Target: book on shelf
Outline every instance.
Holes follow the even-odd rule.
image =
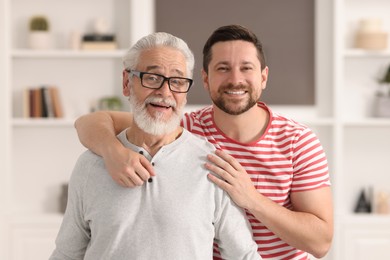
[[[81,49],[84,50],[113,50],[117,49],[117,44],[115,39],[115,35],[109,34],[87,34],[83,36],[81,44]]]
[[[111,34],[85,34],[83,37],[82,41],[85,42],[111,42],[115,41],[115,35]]]
[[[115,42],[111,42],[105,41],[99,42],[95,41],[97,42],[82,42],[81,45],[81,49],[84,50],[113,50],[117,49],[117,43]]]
[[[42,98],[40,89],[32,89],[31,98],[31,111],[30,113],[31,117],[35,118],[38,117],[42,117]]]
[[[50,92],[51,94],[52,101],[52,105],[54,112],[54,117],[59,118],[65,117],[64,116],[63,109],[58,88],[54,87],[52,87]]]
[[[52,99],[52,92],[50,88],[44,87],[39,90],[41,90],[42,102],[42,117],[55,117],[53,104]]]
[[[63,111],[60,97],[58,88],[53,86],[42,86],[44,87],[28,88],[25,89],[23,95],[23,116],[26,118],[59,118],[63,117]]]

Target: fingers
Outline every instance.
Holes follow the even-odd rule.
[[[154,176],[156,175],[154,171],[154,169],[152,165],[145,157],[141,156],[140,161],[142,167],[141,167],[138,169],[137,170],[147,178],[141,178],[146,181],[148,179],[152,176]]]
[[[215,154],[222,159],[230,166],[236,170],[240,170],[242,167],[238,161],[232,156],[222,150],[219,149],[215,151]]]
[[[122,186],[126,188],[133,188],[137,186],[130,178],[122,177],[124,178],[122,178],[118,181],[116,182],[118,183]]]
[[[155,176],[154,168],[150,162],[144,156],[133,152],[131,155],[129,151],[130,156],[121,159],[120,163],[110,163],[111,168],[108,169],[113,179],[120,185],[124,187],[132,188],[137,186],[141,186],[151,177]]]
[[[124,182],[127,183],[127,187],[132,187],[144,185],[142,184],[149,178],[145,177],[141,177],[138,173],[139,172],[133,172],[132,174],[125,176],[124,177]]]
[[[131,174],[127,174],[127,175],[134,185],[139,186],[140,186],[150,178],[155,175],[154,169],[152,165],[144,156],[139,156],[139,161],[135,164],[134,169],[134,170],[129,168],[127,172]]]
[[[223,189],[223,190],[228,191],[231,185],[227,182],[217,177],[212,174],[207,174],[208,178],[218,186]]]
[[[235,176],[236,169],[232,165],[235,161],[235,159],[226,153],[220,150],[216,150],[215,154],[216,155],[212,154],[207,155],[207,159],[215,165],[208,165],[207,168],[211,170],[217,174],[222,177],[225,177],[222,175],[229,174]]]
[[[134,187],[143,185],[150,177],[155,176],[154,168],[151,164],[146,157],[130,149],[122,147],[124,149],[114,150],[110,153],[107,153],[103,158],[107,169],[113,180],[123,187]]]
[[[207,163],[206,162],[205,166],[207,169],[223,179],[222,181],[225,181],[231,184],[234,178],[233,174],[225,170],[216,163],[215,164]],[[217,156],[211,155],[210,162],[212,162],[221,160],[217,158],[213,158]],[[220,161],[219,163],[221,163]]]
[[[133,188],[137,186],[142,186],[144,182],[148,180],[148,178],[145,179],[140,177],[137,173],[138,172],[134,172],[131,174],[127,173],[125,176],[125,174],[120,177],[116,182],[122,186],[125,187],[129,188]]]
[[[231,185],[234,185],[235,181],[235,178],[239,178],[240,174],[240,170],[242,169],[241,165],[238,163],[236,159],[225,152],[221,150],[215,150],[215,154],[211,154],[207,155],[208,160],[212,163],[205,163],[205,167],[220,177],[226,182]],[[224,186],[228,185],[225,182]]]
[[[124,173],[121,177],[121,183],[126,187],[132,187],[141,186],[150,178],[155,175],[154,169],[151,163],[143,156],[139,156],[139,157],[133,159],[137,162],[133,163],[134,167],[127,165],[126,169],[124,169]]]

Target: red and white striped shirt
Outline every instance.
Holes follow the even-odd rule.
[[[292,120],[272,112],[264,103],[258,102],[258,106],[269,112],[270,119],[265,132],[257,141],[247,144],[240,143],[227,137],[214,123],[212,106],[184,115],[182,123],[184,127],[194,134],[205,137],[218,149],[223,149],[237,159],[251,177],[253,183],[258,191],[275,202],[287,208],[291,208],[290,193],[292,192],[312,190],[330,185],[327,161],[322,147],[316,135],[307,127]],[[258,245],[261,256],[265,259],[309,259],[308,254],[287,244],[269,230],[251,214],[247,212],[247,216],[252,228],[254,238]],[[214,259],[221,259],[217,249],[215,249]]]

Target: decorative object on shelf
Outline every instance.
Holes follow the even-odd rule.
[[[81,49],[86,50],[112,50],[117,49],[117,45],[115,35],[109,32],[109,24],[107,20],[103,18],[96,18],[93,22],[93,33],[89,34],[85,34],[82,39],[81,45]]]
[[[68,185],[69,184],[65,183],[61,185],[61,193],[59,201],[59,207],[60,213],[65,213],[66,208],[67,204],[68,196]]]
[[[29,30],[30,28],[29,37],[29,45],[31,49],[48,49],[52,48],[52,38],[50,32],[50,28],[49,23],[46,17],[44,16],[35,16],[30,19]]]
[[[378,80],[379,85],[380,83],[380,88],[376,93],[375,101],[374,103],[375,107],[374,112],[375,110],[375,116],[380,117],[390,117],[390,65],[389,65],[383,77]]]
[[[388,193],[383,191],[377,191],[375,195],[375,199],[374,212],[380,214],[389,214],[390,212],[390,197]]]
[[[367,198],[366,193],[364,189],[362,189],[359,196],[356,206],[354,210],[355,213],[371,213],[372,211],[372,206],[371,199],[369,198]]]
[[[81,33],[77,30],[73,30],[70,34],[70,42],[69,40],[70,48],[73,50],[79,50],[81,47]]]
[[[109,34],[87,34],[83,36],[81,44],[81,49],[86,50],[113,50],[117,49],[117,44],[115,40],[115,35]]]
[[[95,33],[98,34],[102,34],[100,35],[107,34],[109,31],[109,24],[107,20],[107,19],[101,17],[97,17],[93,22],[93,28]]]
[[[363,19],[360,21],[360,25],[358,30],[356,34],[356,44],[355,42],[356,47],[369,50],[383,50],[387,48],[387,44],[388,34],[382,30],[382,22],[380,19],[372,18],[370,19]]]
[[[113,97],[105,97],[100,99],[99,102],[98,109],[101,110],[114,110],[118,111],[122,110],[122,102],[120,98],[116,96],[111,96]]]

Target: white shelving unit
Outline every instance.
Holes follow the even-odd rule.
[[[121,58],[126,48],[142,36],[154,30],[154,0],[139,1],[133,0],[0,0],[0,35],[6,35],[0,42],[0,204],[0,259],[14,260],[47,258],[54,246],[54,239],[62,218],[58,210],[61,183],[68,181],[75,161],[84,148],[79,144],[73,124],[75,117],[88,112],[90,105],[99,97],[112,94],[121,95]],[[370,185],[390,190],[390,168],[387,163],[390,153],[390,118],[372,118],[371,113],[372,97],[376,87],[375,78],[379,69],[390,64],[390,48],[383,51],[369,52],[352,48],[353,34],[359,19],[369,17],[382,17],[385,30],[390,33],[390,0],[316,0],[316,105],[312,107],[279,106],[274,109],[310,126],[319,137],[328,156],[333,186],[335,206],[335,237],[332,249],[326,259],[390,259],[390,215],[354,214],[353,210],[360,189]],[[59,89],[67,116],[62,119],[26,119],[22,117],[22,90],[27,87],[46,83],[56,85]],[[119,49],[114,51],[92,52],[69,50],[66,39],[72,30],[87,31],[91,19],[100,16],[108,18],[119,40]],[[27,30],[28,18],[35,14],[44,14],[49,18],[56,45],[55,50],[33,51],[27,48]],[[195,105],[186,110],[196,109]]]
[[[390,2],[385,0],[366,1],[362,0],[334,0],[334,65],[335,119],[335,127],[337,134],[335,145],[339,159],[334,173],[336,181],[335,186],[336,220],[336,234],[332,259],[390,259],[390,254],[388,250],[390,243],[390,215],[366,214],[354,214],[353,210],[356,204],[360,190],[371,186],[374,190],[383,190],[390,193],[390,168],[386,163],[390,155],[389,147],[390,143],[390,118],[377,118],[373,117],[374,94],[378,87],[376,80],[379,76],[380,70],[390,64],[390,40],[388,49],[381,51],[368,51],[354,48],[354,39],[358,24],[361,19],[372,18],[380,18],[383,23],[383,30],[390,34],[390,17],[387,12],[390,8]]]
[[[154,0],[139,1],[133,0],[72,0],[68,1],[58,0],[0,0],[0,35],[5,36],[0,43],[0,96],[1,101],[0,118],[0,156],[2,160],[0,170],[0,259],[14,260],[29,259],[47,259],[54,248],[54,240],[63,216],[59,212],[59,202],[61,191],[61,184],[68,181],[73,167],[77,158],[85,149],[79,144],[73,124],[76,117],[89,111],[92,105],[102,96],[117,95],[122,97],[122,64],[121,59],[127,48],[142,36],[154,31]],[[42,86],[42,84],[58,86],[66,117],[59,119],[37,119],[23,118],[22,112],[23,102],[22,93],[25,88]],[[93,51],[71,50],[69,39],[72,31],[77,30],[82,34],[92,32],[92,20],[103,16],[110,24],[110,31],[115,34],[119,49],[111,51]],[[28,19],[34,15],[44,15],[48,18],[54,43],[53,50],[32,50],[28,48]]]

